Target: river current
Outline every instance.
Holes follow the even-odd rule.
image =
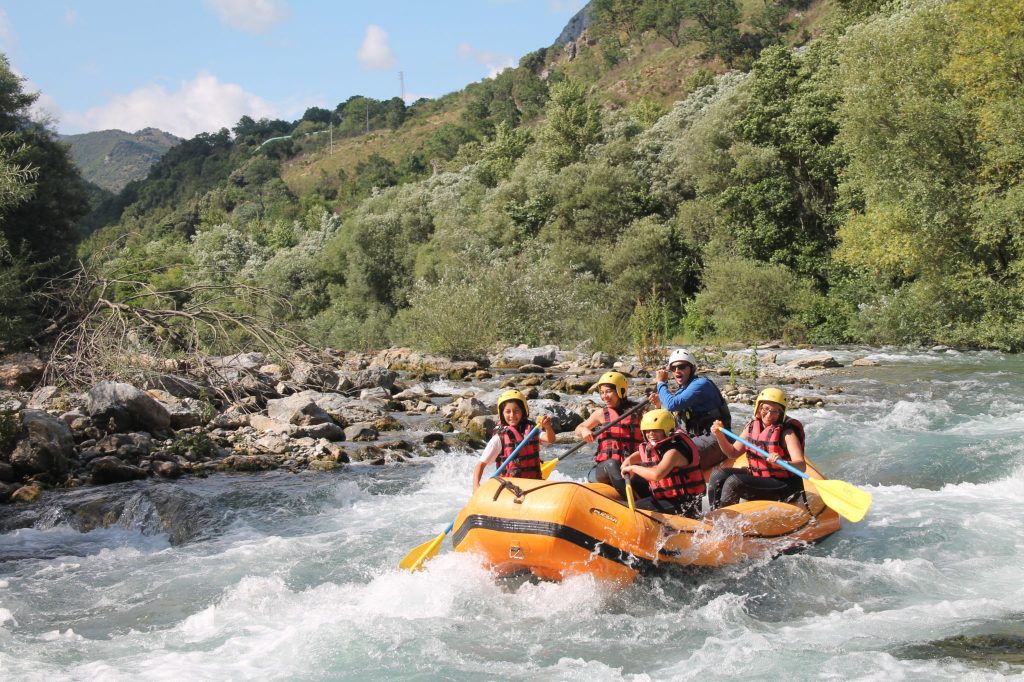
[[[356,680],[375,679],[644,680],[730,679],[983,680],[1024,676],[1024,358],[1000,353],[846,348],[830,350],[843,364],[862,356],[879,360],[881,367],[845,368],[820,380],[843,391],[827,395],[826,407],[792,412],[806,424],[808,454],[825,474],[871,491],[875,502],[865,519],[800,552],[717,570],[675,569],[625,587],[609,587],[584,576],[557,583],[495,578],[472,556],[451,552],[450,543],[419,573],[395,567],[410,549],[440,533],[469,497],[474,456],[468,452],[442,454],[392,466],[350,465],[328,472],[221,475],[173,482],[125,484],[130,503],[112,526],[84,532],[71,528],[59,514],[0,536],[0,680]],[[153,532],[143,490],[158,491],[189,502],[201,524],[189,541],[177,542],[169,532]],[[583,451],[560,465],[555,477],[583,479],[590,457]],[[737,425],[749,418],[750,406],[734,405]],[[780,354],[781,363],[801,350]]]

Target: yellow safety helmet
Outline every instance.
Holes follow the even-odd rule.
[[[506,423],[502,412],[503,404],[511,400],[519,401],[524,413],[524,417],[528,417],[529,413],[527,401],[524,395],[519,391],[515,389],[509,389],[499,395],[497,403],[497,413],[502,424]]]
[[[628,381],[625,375],[616,371],[609,371],[602,375],[597,382],[597,385],[608,384],[614,387],[619,398],[625,398],[627,393]]]
[[[778,388],[770,387],[762,390],[757,396],[754,407],[754,417],[759,419],[759,410],[761,402],[771,402],[781,405],[783,411],[780,420],[784,419],[788,403],[786,393]]]
[[[653,430],[660,430],[668,434],[672,432],[676,426],[676,422],[672,413],[664,409],[655,409],[644,414],[642,418],[640,428],[642,432]]]

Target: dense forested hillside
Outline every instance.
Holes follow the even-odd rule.
[[[61,141],[69,145],[72,158],[85,180],[113,193],[119,192],[131,181],[144,179],[155,162],[169,149],[182,141],[178,137],[154,128],[146,128],[133,133],[117,130],[107,130],[60,137]]]
[[[403,343],[468,356],[500,343],[582,342],[611,351],[670,338],[751,341],[783,337],[791,341],[949,344],[1020,349],[1024,344],[1024,301],[1020,179],[1024,164],[1020,73],[1024,73],[1024,8],[1014,0],[803,1],[799,0],[593,0],[587,29],[576,41],[528,54],[518,67],[435,101],[404,102],[352,97],[331,110],[312,108],[297,122],[242,119],[231,131],[200,135],[174,148],[141,180],[96,211],[86,224],[100,227],[80,250],[108,301],[133,305],[143,329],[132,338],[165,351],[218,342],[233,332],[196,329],[196,311],[228,313],[294,330],[315,343],[351,348]]]

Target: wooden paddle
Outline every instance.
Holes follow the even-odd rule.
[[[588,444],[585,440],[574,446],[559,457],[543,462],[541,466],[541,473],[542,479],[547,479],[559,462]],[[646,405],[650,400],[646,398],[623,413],[613,420],[601,426],[593,432],[595,437],[605,430],[615,425],[628,416],[634,413]]]
[[[400,568],[412,571],[418,570],[428,560],[434,557],[438,552],[445,537],[452,529],[457,518],[457,515],[440,534],[424,543],[419,545],[408,553],[399,564]],[[510,455],[494,473],[490,478],[498,477],[516,457],[529,440],[538,434],[541,430],[539,426],[535,426],[527,434]]]
[[[774,463],[807,480],[812,480],[823,502],[842,516],[852,522],[858,522],[864,517],[872,502],[872,497],[870,493],[841,480],[821,479],[815,479],[780,458]],[[767,459],[770,454],[757,446],[741,438],[723,427],[721,432],[750,448]]]

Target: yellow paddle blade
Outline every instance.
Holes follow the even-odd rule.
[[[400,568],[412,571],[419,570],[424,562],[434,557],[438,552],[447,532],[445,531],[428,541],[418,546],[408,553],[399,564]]]
[[[852,522],[858,522],[863,518],[870,507],[872,502],[872,497],[870,493],[841,480],[825,479],[814,479],[813,483],[825,505],[832,509],[845,518]]]
[[[631,480],[628,476],[626,479],[626,494],[628,506],[631,511],[635,511],[635,507],[634,494],[631,483]]]
[[[551,460],[543,462],[541,465],[541,478],[545,480],[548,478],[551,473],[556,467],[560,459],[556,458]]]

